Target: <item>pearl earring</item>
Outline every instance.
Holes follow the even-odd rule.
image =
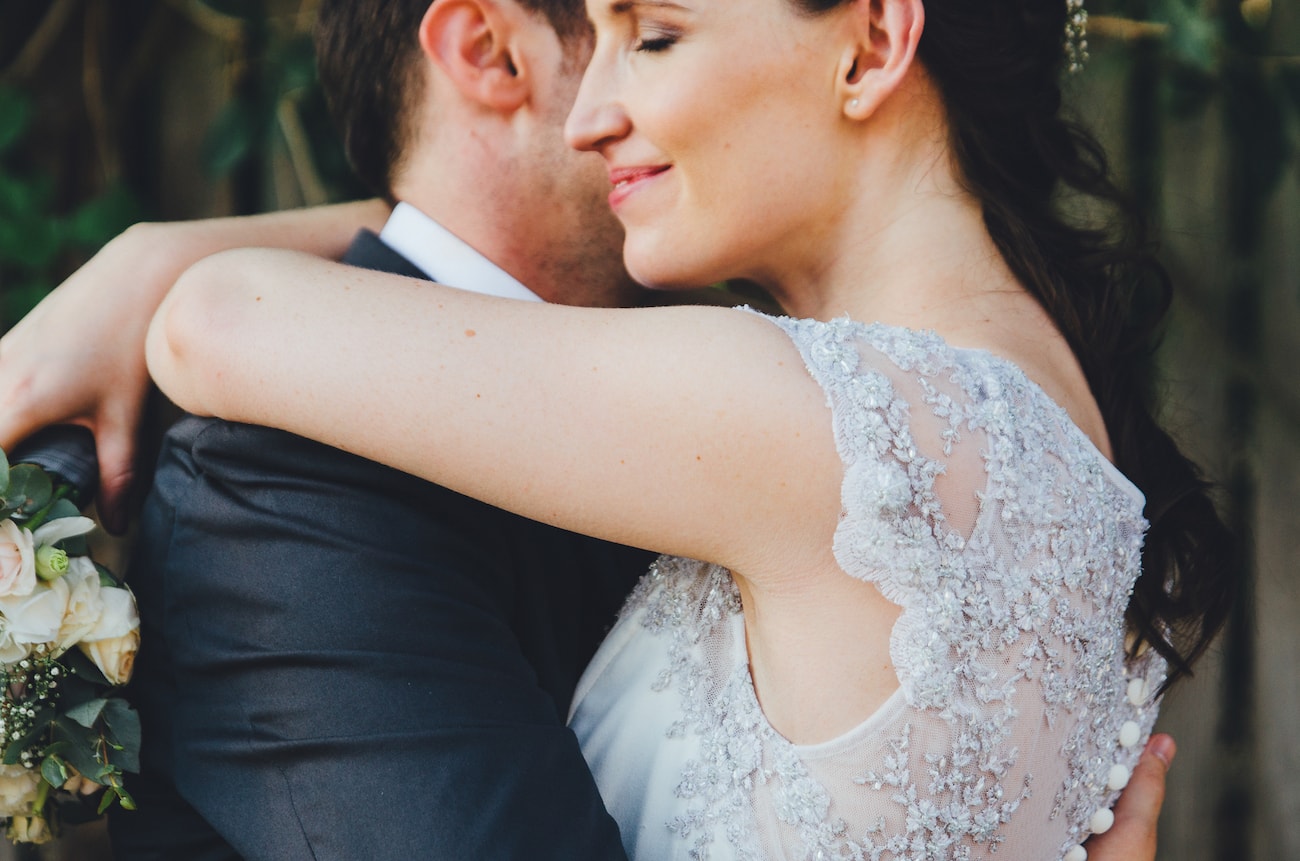
[[[859,104],[859,100],[855,98],[849,101],[847,107],[851,110],[856,110]]]

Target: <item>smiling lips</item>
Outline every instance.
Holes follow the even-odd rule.
[[[646,181],[665,172],[669,169],[668,165],[610,169],[610,178],[613,188],[609,195],[609,202],[612,207],[616,207]]]

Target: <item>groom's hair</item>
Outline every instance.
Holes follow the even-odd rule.
[[[346,153],[357,175],[377,193],[393,201],[392,187],[411,137],[410,118],[417,115],[425,90],[419,62],[418,26],[430,5],[430,0],[320,0],[317,13],[316,50],[319,78]],[[517,3],[546,21],[563,40],[588,32],[583,0],[499,0]]]

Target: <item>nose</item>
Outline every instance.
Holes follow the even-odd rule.
[[[609,145],[626,137],[631,129],[630,119],[617,97],[617,72],[612,63],[602,63],[599,49],[586,69],[576,99],[565,124],[565,139],[569,146],[580,151],[601,151]]]

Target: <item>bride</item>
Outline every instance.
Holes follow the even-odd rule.
[[[1223,531],[1192,468],[1149,417],[1133,379],[1128,297],[1156,269],[1138,244],[1059,214],[1063,196],[1115,200],[1094,142],[1058,116],[1062,42],[1075,0],[588,0],[597,44],[567,131],[573,145],[601,153],[610,168],[610,203],[626,228],[625,261],[637,280],[663,289],[745,278],[766,288],[789,316],[703,307],[612,310],[514,303],[347,268],[293,253],[250,249],[210,257],[183,276],[155,317],[148,344],[150,369],[165,392],[189,411],[284,428],[373,458],[541,521],[665,553],[644,580],[583,680],[571,719],[633,858],[725,858],[1084,858],[1083,841],[1111,826],[1110,807],[1137,762],[1166,683],[1184,672],[1220,623],[1230,588]]]

